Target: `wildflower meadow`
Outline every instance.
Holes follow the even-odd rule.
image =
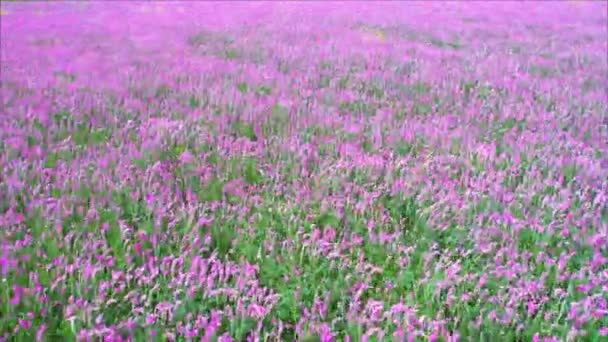
[[[604,1],[490,2],[199,2],[195,1],[1,2],[0,9],[0,341],[325,341],[608,341],[608,3]]]

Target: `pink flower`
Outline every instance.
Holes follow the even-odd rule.
[[[31,328],[32,324],[32,322],[28,320],[20,319],[18,320],[19,324],[22,329],[27,329]]]
[[[578,286],[577,289],[580,292],[587,292],[591,291],[594,287],[594,286],[590,281],[589,283],[582,285]]]
[[[335,333],[334,335],[331,331],[331,329],[327,324],[323,324],[320,328],[320,337],[322,342],[329,342],[333,341],[334,337]]]
[[[398,303],[394,305],[393,305],[390,310],[391,313],[394,314],[404,313],[408,311],[408,306],[402,303]]]
[[[533,315],[537,310],[538,306],[537,304],[532,302],[528,302],[527,305],[527,309],[528,315]]]
[[[227,195],[239,197],[243,197],[246,195],[245,188],[245,181],[241,178],[237,178],[225,184],[224,191]]]
[[[37,331],[36,336],[36,340],[39,341],[43,341],[44,339],[44,333],[46,329],[46,324],[42,324]]]
[[[336,235],[336,231],[332,228],[329,228],[325,230],[324,235],[324,239],[329,242],[333,241],[335,239]]]
[[[225,333],[218,338],[218,342],[232,342],[233,340],[229,335],[228,333]]]
[[[146,316],[146,324],[151,325],[155,323],[156,321],[156,315],[154,314],[149,314],[147,318]]]
[[[186,150],[180,155],[179,160],[182,164],[187,164],[191,163],[194,159],[194,157],[190,151]]]
[[[142,246],[140,242],[135,242],[133,246],[135,251],[138,255],[141,254],[142,250]]]
[[[253,304],[249,306],[249,313],[252,317],[260,319],[264,317],[268,314],[269,310],[266,308],[260,305],[257,304]]]
[[[213,218],[202,217],[198,220],[198,224],[203,227],[207,227],[213,222]]]
[[[478,287],[480,287],[480,288],[484,286],[487,282],[487,274],[483,274],[480,278],[478,282]]]
[[[148,205],[152,205],[154,203],[155,199],[155,197],[153,193],[149,193],[147,194],[146,195],[146,202]]]

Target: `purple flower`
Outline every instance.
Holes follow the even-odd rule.
[[[192,162],[194,159],[194,157],[190,151],[186,150],[180,155],[179,160],[182,164],[187,164],[192,163]]]
[[[18,321],[21,328],[26,330],[31,328],[32,326],[32,322],[30,320],[20,319]]]
[[[577,286],[577,290],[580,292],[587,292],[591,291],[594,287],[594,286],[590,281],[589,283]]]
[[[249,315],[255,318],[260,319],[264,318],[268,313],[269,311],[268,309],[260,305],[256,304],[251,304],[249,307]]]

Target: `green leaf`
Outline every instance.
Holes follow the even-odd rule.
[[[201,197],[201,201],[206,202],[217,202],[222,201],[223,197],[223,189],[224,185],[222,181],[216,178],[214,178],[205,188],[200,196]]]
[[[189,103],[190,107],[194,109],[194,108],[198,108],[200,105],[201,104],[199,99],[193,95],[189,97]]]
[[[256,89],[256,94],[259,96],[266,96],[271,94],[272,93],[272,89],[268,86],[264,85],[260,86]]]
[[[43,267],[39,267],[37,271],[39,282],[44,286],[48,286],[50,283],[51,278],[48,271]]]
[[[87,185],[83,183],[82,183],[79,188],[76,195],[77,195],[77,198],[84,199],[91,199],[93,195],[93,192],[91,188]]]
[[[111,136],[111,134],[110,130],[106,128],[107,129],[97,129],[90,133],[90,139],[89,139],[92,144],[102,144],[108,141]]]
[[[74,153],[68,150],[62,150],[64,151],[60,151],[59,154],[61,157],[61,159],[67,162],[72,161],[74,158]]]
[[[28,148],[29,147],[37,146],[38,142],[36,138],[32,136],[28,136],[27,139]]]
[[[576,164],[569,164],[564,167],[563,166],[562,172],[564,177],[564,181],[567,185],[568,184],[576,177],[577,172],[577,168]]]
[[[56,241],[52,236],[53,235],[49,235],[45,240],[45,242],[43,245],[43,247],[49,259],[51,260],[58,256],[60,253],[59,248]]]
[[[47,156],[45,164],[45,168],[52,169],[54,169],[57,165],[57,164],[59,157],[58,153],[52,153]]]
[[[224,51],[224,57],[229,60],[233,60],[238,58],[240,57],[240,53],[237,49],[231,48],[229,48]]]
[[[245,181],[249,184],[261,184],[264,179],[262,174],[259,168],[258,161],[253,158],[249,157],[244,159],[244,177]]]
[[[138,168],[143,170],[147,168],[148,164],[147,159],[145,158],[133,158],[132,163]]]
[[[88,145],[90,136],[90,133],[88,127],[84,124],[79,124],[78,123],[76,132],[74,132],[73,137],[74,142],[76,146],[84,146]]]
[[[247,93],[248,91],[248,87],[247,83],[242,82],[240,83],[239,83],[237,87],[238,89],[241,93]]]
[[[46,130],[43,125],[38,119],[34,119],[33,123],[33,127],[40,132],[45,132]]]
[[[212,239],[211,242],[211,246],[212,250],[216,250],[221,257],[226,257],[230,251],[232,245],[232,241],[235,239],[236,235],[232,226],[228,224],[222,226],[214,224],[211,231],[211,235]]]
[[[252,141],[257,141],[257,136],[255,132],[253,124],[247,123],[240,121],[238,121],[233,124],[233,129],[238,136],[245,137]]]
[[[235,334],[236,339],[240,341],[244,341],[250,332],[255,328],[257,324],[256,320],[250,317],[245,317],[247,318],[238,318],[236,321],[238,322]]]
[[[72,114],[69,112],[65,111],[61,111],[54,114],[54,119],[57,124],[60,124],[65,121],[72,119]]]
[[[396,149],[395,149],[397,154],[400,156],[406,156],[410,154],[413,150],[414,149],[413,145],[407,142],[403,141],[399,141],[397,144]]]
[[[431,85],[425,82],[416,82],[409,88],[410,90],[410,94],[415,95],[420,95],[429,93],[431,89]]]
[[[318,227],[323,227],[327,226],[336,227],[340,224],[340,220],[336,214],[331,212],[328,212],[321,215],[316,219],[316,223]]]
[[[52,188],[51,191],[51,195],[52,197],[57,199],[61,198],[61,190],[58,188]]]
[[[106,234],[106,239],[108,244],[117,258],[123,256],[123,246],[122,235],[118,224],[114,223],[110,225]]]

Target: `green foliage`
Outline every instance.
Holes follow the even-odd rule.
[[[264,85],[262,85],[257,87],[255,93],[259,96],[267,96],[271,94],[272,93],[272,89],[270,86]]]
[[[225,59],[229,60],[233,60],[237,59],[241,57],[241,52],[238,50],[234,48],[228,48],[224,50],[224,55]]]
[[[257,160],[253,158],[245,158],[243,162],[244,166],[244,178],[246,182],[253,185],[257,185],[262,183],[264,179],[259,166]]]
[[[248,83],[242,82],[237,85],[237,89],[242,93],[244,94],[248,92],[249,88],[247,84]]]
[[[200,197],[201,201],[206,202],[217,202],[222,201],[223,197],[223,190],[224,184],[219,178],[214,178],[208,183],[200,193]]]
[[[201,103],[201,102],[198,98],[193,95],[189,97],[189,106],[194,109],[200,107]]]
[[[253,124],[244,122],[242,121],[236,121],[233,125],[233,131],[235,135],[241,137],[245,137],[252,141],[257,141],[258,138],[255,132]]]

